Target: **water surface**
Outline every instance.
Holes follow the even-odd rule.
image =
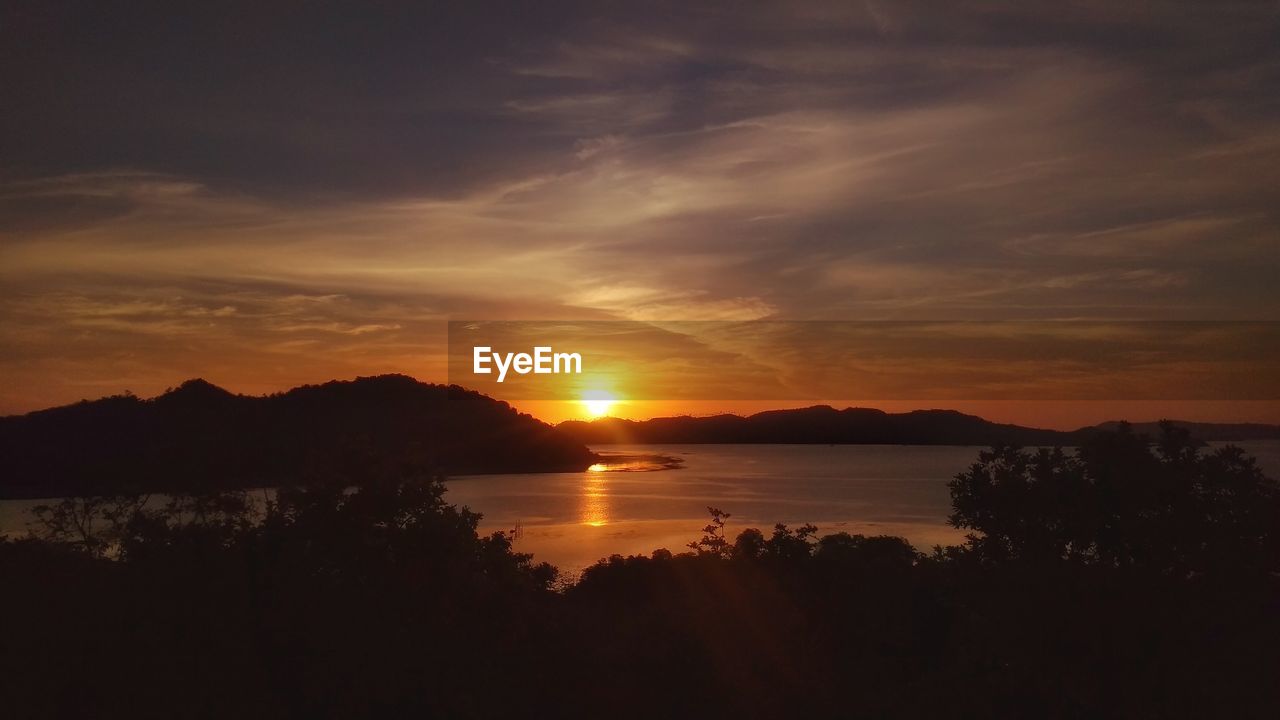
[[[515,548],[572,572],[611,554],[647,554],[659,547],[678,552],[699,536],[708,519],[708,505],[732,513],[727,531],[731,538],[748,526],[768,531],[774,523],[818,525],[820,534],[843,532],[904,536],[921,550],[962,541],[963,533],[946,524],[950,512],[949,479],[967,468],[984,448],[957,446],[839,445],[602,445],[591,448],[607,457],[624,458],[621,467],[608,463],[583,473],[473,476],[451,480],[446,500],[484,513],[483,530],[521,528]],[[1280,469],[1280,441],[1251,442],[1246,447],[1273,478]],[[633,458],[639,455],[675,457],[684,467],[647,472]]]
[[[611,554],[647,554],[660,547],[679,552],[699,536],[708,519],[708,505],[731,513],[728,529],[730,538],[746,526],[769,530],[776,523],[818,525],[821,533],[838,532],[902,535],[921,548],[960,541],[962,534],[946,525],[950,504],[946,482],[976,458],[979,447],[810,445],[602,445],[591,448],[605,456],[606,462],[583,473],[473,476],[451,480],[447,500],[484,513],[484,530],[520,528],[516,548],[572,572]],[[672,457],[682,461],[681,468],[650,470],[634,458],[641,455]]]
[[[593,447],[606,461],[583,473],[462,476],[449,480],[446,500],[483,513],[482,531],[519,529],[516,549],[552,563],[571,573],[612,554],[647,554],[659,547],[679,552],[700,535],[710,506],[732,513],[727,531],[731,538],[747,526],[767,531],[776,523],[817,525],[821,534],[840,532],[899,535],[923,550],[961,541],[963,533],[945,524],[951,508],[947,482],[974,461],[982,448],[951,446],[803,445],[603,445]],[[0,532],[22,534],[29,518],[27,509],[44,501],[0,501]],[[1280,476],[1280,441],[1263,441],[1244,444],[1270,476]]]

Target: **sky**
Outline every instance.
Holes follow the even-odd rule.
[[[273,392],[304,383],[388,372],[445,380],[447,320],[1119,320],[1280,321],[1280,2],[1165,2],[513,3],[117,3],[14,0],[0,11],[0,413],[14,413],[128,390],[148,396],[196,376],[245,394]],[[1275,402],[1216,404],[1203,418],[1280,420]],[[1034,421],[1036,412],[1000,411],[1003,419]]]

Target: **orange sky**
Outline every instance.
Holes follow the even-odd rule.
[[[1134,422],[1175,419],[1203,422],[1250,422],[1280,424],[1280,403],[1272,401],[1246,402],[1078,402],[988,401],[952,402],[944,406],[922,405],[908,401],[866,401],[803,401],[781,402],[753,401],[619,402],[609,409],[608,415],[633,419],[682,415],[747,414],[774,409],[805,407],[816,404],[827,404],[836,407],[870,407],[892,412],[907,412],[918,409],[950,409],[980,416],[991,421],[1060,430],[1071,430],[1105,421],[1122,419]],[[513,406],[548,422],[591,419],[594,415],[589,408],[576,401],[514,401]]]
[[[644,4],[621,4],[597,16],[541,6],[514,19],[469,5],[389,8],[360,24],[248,2],[234,14],[193,4],[180,37],[163,14],[111,3],[69,14],[36,2],[0,24],[0,40],[11,55],[0,69],[10,112],[0,113],[0,413],[16,413],[129,390],[147,397],[195,376],[252,395],[341,378],[393,372],[445,381],[449,319],[608,321],[1280,321],[1280,120],[1275,111],[1275,3],[1082,4],[1070,14],[1013,3],[803,3],[710,10],[692,1],[655,13]],[[1280,421],[1269,404],[1244,401],[1279,398],[1274,347],[1223,335],[1182,343],[1182,363],[1151,363],[1147,346],[1126,347],[1121,333],[1103,392],[1074,354],[1047,344],[1039,357],[997,353],[998,338],[974,346],[990,353],[965,366],[914,350],[901,363],[860,356],[858,383],[894,369],[901,384],[935,388],[895,407],[956,406],[996,419],[1063,427],[1119,416]],[[1120,397],[1137,382],[1153,386],[1142,397],[1183,398],[1178,382],[1202,399],[1231,398],[1241,403],[1144,407],[960,403],[956,398],[1026,398],[1008,389],[1047,372],[1053,398]],[[763,400],[772,408],[794,397],[906,398],[881,386],[803,387],[789,364]],[[658,398],[657,380],[701,390],[751,366],[737,362],[682,376],[674,353],[633,395]],[[935,387],[972,383],[976,371],[997,371],[1002,394],[939,393]],[[660,413],[729,410],[708,392],[665,407]],[[1210,379],[1200,364],[1238,362],[1243,369]],[[845,370],[837,361],[811,374],[817,383]]]

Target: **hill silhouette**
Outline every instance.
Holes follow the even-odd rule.
[[[199,378],[191,380],[152,399],[120,395],[0,419],[0,499],[156,492],[207,492],[237,488],[310,483],[325,476],[387,473],[407,463],[450,474],[582,471],[596,459],[586,445],[606,443],[693,443],[890,444],[1015,446],[1078,445],[1094,434],[1116,429],[1114,422],[1067,432],[996,423],[952,410],[922,410],[896,414],[868,408],[837,409],[827,406],[768,411],[748,416],[670,417],[636,421],[615,418],[564,422],[554,428],[501,402],[461,387],[422,383],[403,375],[385,375],[306,386],[264,397],[239,396]],[[1280,427],[1265,424],[1173,423],[1208,441],[1280,438]],[[1132,426],[1139,433],[1158,434],[1153,423]]]
[[[1187,431],[1196,439],[1209,442],[1220,441],[1239,441],[1280,439],[1280,426],[1256,423],[1208,423],[1181,421],[1171,421],[1173,426]],[[1159,436],[1161,432],[1161,422],[1126,423],[1119,421],[1109,421],[1082,430],[1093,432],[1118,430],[1121,425],[1128,425],[1134,433],[1140,435]]]
[[[1077,445],[1098,432],[1114,430],[1122,423],[1110,422],[1066,432],[993,422],[953,410],[921,410],[895,414],[868,408],[847,408],[839,410],[823,404],[806,408],[768,411],[746,416],[724,414],[706,417],[680,416],[637,421],[608,417],[591,421],[565,421],[556,427],[583,444],[620,443],[658,443],[703,444],[726,443],[984,445]],[[1189,423],[1174,420],[1173,425],[1191,430],[1197,438],[1206,441],[1280,439],[1280,427],[1273,425]],[[1158,422],[1132,426],[1136,432],[1159,435]]]
[[[196,378],[151,400],[121,395],[0,419],[0,497],[10,498],[159,491],[199,491],[306,483],[337,471],[373,473],[409,462],[450,474],[584,470],[595,458],[588,449],[550,426],[501,402],[459,387],[421,383],[407,376],[386,375],[307,386],[265,397],[240,396]]]

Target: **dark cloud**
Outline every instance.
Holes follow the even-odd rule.
[[[266,364],[254,348],[272,348],[323,373],[412,368],[414,356],[437,358],[444,332],[431,324],[447,316],[625,317],[635,319],[1116,317],[1170,319],[1280,319],[1275,279],[1280,275],[1280,12],[1275,2],[866,2],[830,3],[174,3],[14,2],[0,10],[0,159],[0,318],[10,333],[0,370],[30,386],[67,369],[103,386],[153,371],[180,380],[205,357],[222,357],[227,373],[248,379]],[[140,360],[146,369],[95,371],[89,359],[109,346]],[[343,297],[300,314],[289,297]],[[326,342],[351,350],[328,364],[310,358]],[[415,373],[429,377],[441,367],[428,358]],[[37,401],[0,397],[5,410]]]

